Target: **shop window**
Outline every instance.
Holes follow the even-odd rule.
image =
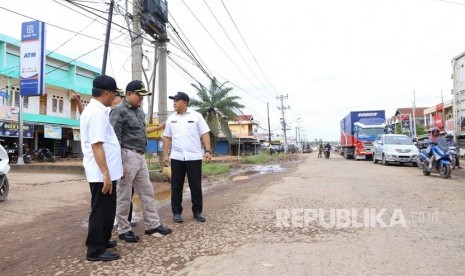
[[[52,112],[57,113],[63,113],[63,107],[64,101],[63,97],[59,96],[52,95]]]
[[[11,87],[12,91],[14,91],[14,106],[19,107],[20,95],[20,93],[19,88],[15,88]],[[23,106],[24,108],[28,108],[28,98],[30,97],[23,97]]]

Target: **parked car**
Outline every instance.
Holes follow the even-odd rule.
[[[414,144],[412,138],[405,135],[399,134],[381,134],[376,137],[373,146],[374,147],[373,154],[373,163],[378,163],[376,162],[381,161],[383,165],[387,165],[391,162],[397,162],[401,164],[408,163],[412,163],[413,166],[416,166],[416,159],[419,154],[419,150]]]
[[[291,153],[295,153],[297,149],[295,145],[293,144],[289,144],[288,147],[288,152]]]
[[[276,144],[272,144],[270,147],[270,152],[273,153],[277,153],[284,152],[284,146]]]
[[[303,147],[303,153],[311,153],[312,151],[312,149],[310,145],[308,144],[304,146]]]

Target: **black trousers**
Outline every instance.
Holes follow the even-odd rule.
[[[106,247],[111,237],[113,227],[115,218],[116,208],[116,181],[112,181],[113,190],[111,194],[102,194],[103,182],[97,182],[89,183],[91,194],[91,212],[89,218],[88,234],[86,239],[87,253],[87,257],[95,257],[105,252],[106,251]]]
[[[203,202],[201,182],[201,172],[202,160],[182,161],[171,159],[171,171],[172,175],[171,180],[171,202],[172,210],[173,214],[181,214],[183,210],[182,205],[182,195],[184,182],[186,174],[188,179],[189,187],[191,191],[192,211],[194,214],[201,213],[203,208]]]

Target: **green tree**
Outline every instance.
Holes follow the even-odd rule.
[[[237,101],[241,98],[240,97],[231,95],[232,88],[224,86],[228,83],[227,82],[220,84],[214,77],[208,89],[200,83],[196,84],[191,84],[197,91],[197,95],[200,100],[192,99],[189,104],[193,107],[198,107],[197,111],[202,114],[211,130],[210,134],[212,151],[214,151],[219,135],[220,130],[231,143],[232,139],[231,131],[228,124],[228,120],[235,120],[237,115],[233,110],[245,107]]]
[[[420,124],[416,124],[416,136],[421,136],[427,134],[427,133],[424,128],[424,126]]]

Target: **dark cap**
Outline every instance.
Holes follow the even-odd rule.
[[[177,100],[183,100],[187,102],[191,101],[190,100],[189,96],[186,93],[182,92],[178,92],[177,94],[173,96],[169,96],[170,99]]]
[[[128,84],[126,87],[126,92],[130,91],[135,92],[142,96],[152,95],[152,93],[147,91],[142,81],[138,80],[134,80],[129,83]]]
[[[115,79],[109,76],[105,75],[100,75],[93,79],[93,87],[99,89],[118,92],[118,90],[117,85]]]
[[[117,95],[115,96],[124,97],[125,97],[125,93],[123,89],[118,88],[117,91],[116,89]]]

